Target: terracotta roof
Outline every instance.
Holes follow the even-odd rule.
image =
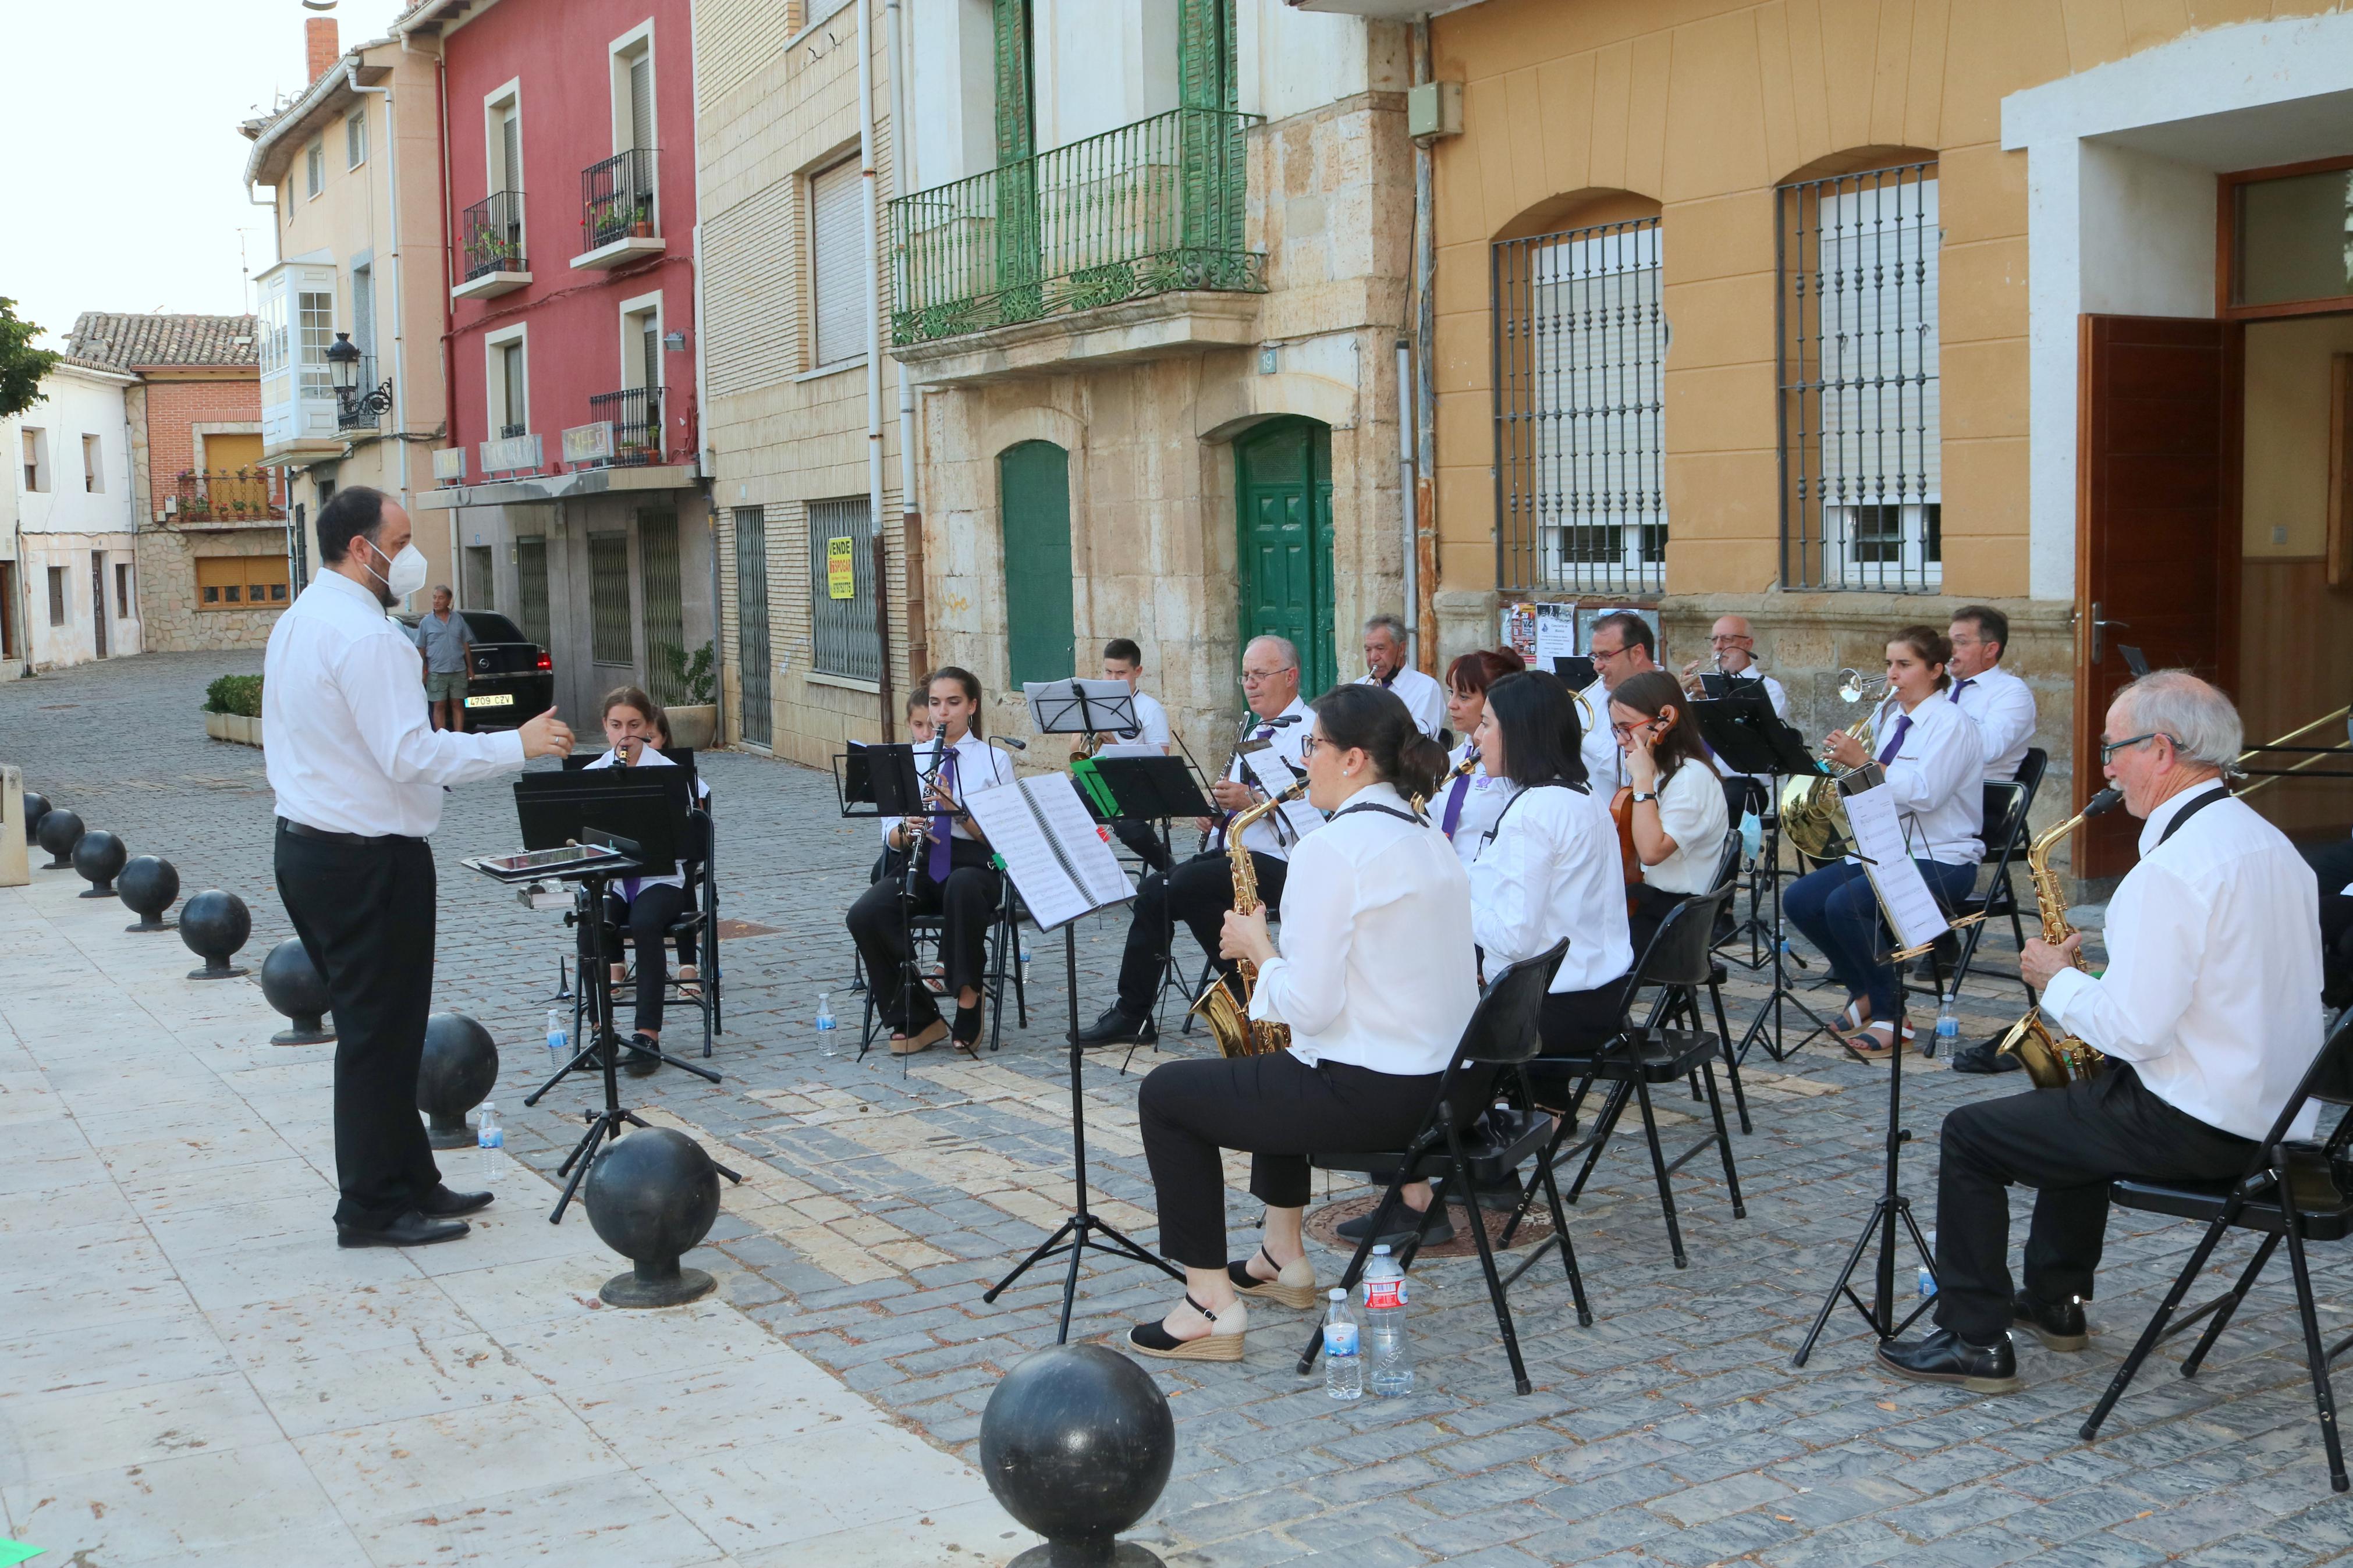
[[[126,371],[154,367],[257,366],[259,356],[257,318],[251,315],[136,314],[86,312],[79,315],[67,339],[67,350],[72,356],[112,369]]]

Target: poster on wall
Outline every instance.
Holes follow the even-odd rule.
[[[828,597],[833,600],[855,599],[854,542],[850,537],[833,537],[826,541]]]
[[[1512,648],[1533,668],[1550,668],[1553,658],[1577,654],[1582,644],[1581,626],[1589,626],[1590,622],[1571,605],[1545,602],[1524,602],[1504,605],[1502,614],[1501,646]]]

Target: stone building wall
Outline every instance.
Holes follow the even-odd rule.
[[[143,528],[137,536],[137,568],[145,648],[151,652],[263,647],[280,611],[277,608],[200,609],[193,562],[200,557],[239,555],[283,555],[286,547],[283,525],[251,527],[190,525]]]

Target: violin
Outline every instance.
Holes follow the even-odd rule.
[[[1618,833],[1624,882],[1628,889],[1627,899],[1630,915],[1633,913],[1637,900],[1633,890],[1644,884],[1643,865],[1633,833],[1632,817],[1633,804],[1631,785],[1619,787],[1609,808]]]

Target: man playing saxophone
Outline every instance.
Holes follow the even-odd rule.
[[[2126,685],[2107,711],[2101,749],[2105,773],[2143,826],[2139,862],[2114,894],[2105,917],[2109,968],[2098,978],[2073,966],[2081,938],[2028,942],[2021,965],[2053,1031],[2073,1036],[2108,1058],[2097,1077],[1962,1107],[1947,1114],[1941,1135],[1935,1333],[1880,1345],[1882,1364],[1906,1377],[2001,1393],[2019,1386],[2009,1329],[2022,1326],[2053,1351],[2081,1351],[2088,1342],[2084,1312],[2102,1252],[2110,1180],[2126,1174],[2166,1181],[2237,1177],[2317,1051],[2323,1036],[2315,875],[2283,834],[2227,792],[2221,775],[2242,749],[2241,720],[2221,691],[2184,671],[2164,670]],[[2021,1289],[2013,1296],[2007,1253],[2010,1184],[2037,1189]],[[2290,1136],[2310,1137],[2316,1116],[2310,1108]]]

